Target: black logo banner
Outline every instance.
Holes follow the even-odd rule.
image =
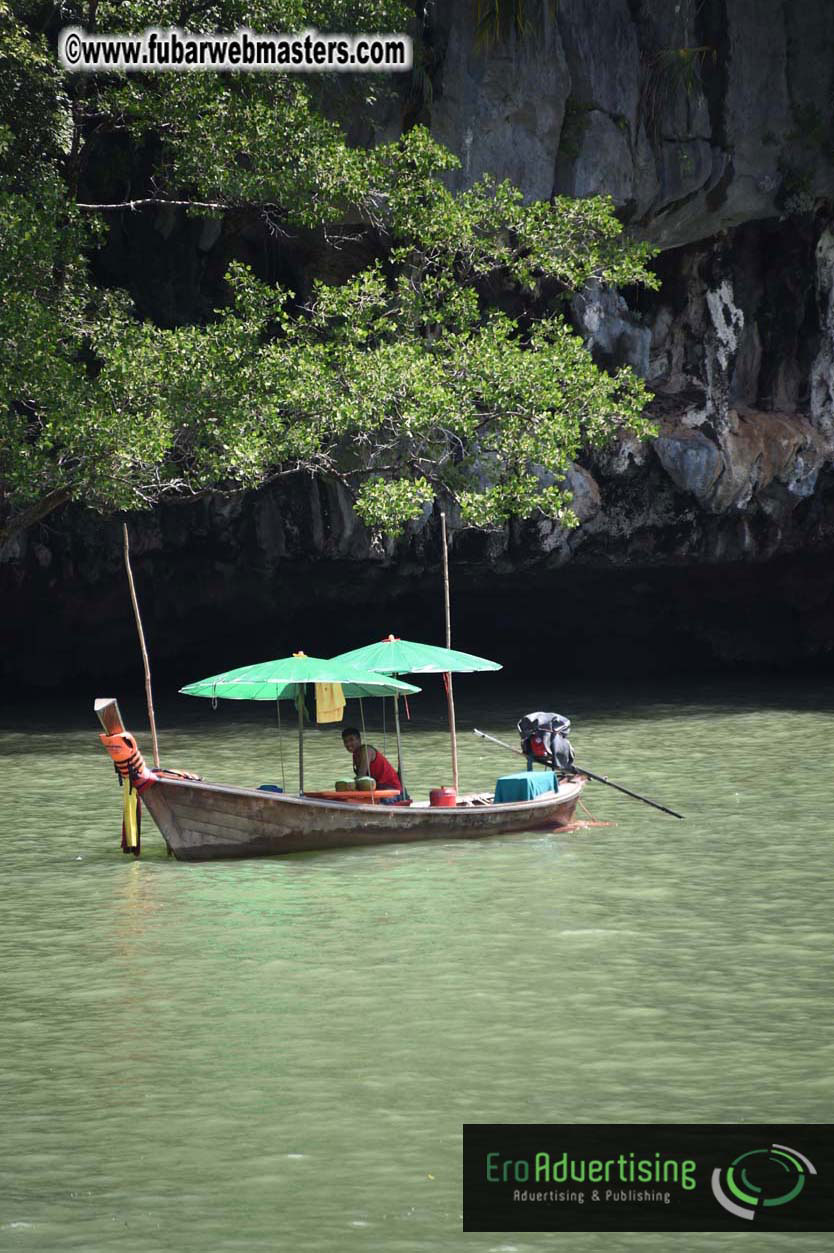
[[[544,1231],[834,1231],[834,1127],[826,1124],[468,1124],[463,1127],[463,1231],[539,1232]]]

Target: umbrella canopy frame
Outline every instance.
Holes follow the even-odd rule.
[[[361,665],[363,669],[390,675],[440,673],[444,675],[502,670],[501,664],[475,655],[448,648],[405,640],[390,634],[381,641],[340,654],[331,659],[335,662]],[[398,707],[398,694],[394,693],[394,709],[398,756],[398,771],[404,789],[401,735]],[[455,731],[453,716],[450,710],[450,735],[454,744]]]
[[[216,699],[294,701],[298,712],[299,790],[303,794],[303,699],[308,683],[339,683],[346,698],[418,693],[420,688],[383,674],[333,659],[314,658],[300,652],[289,657],[237,668],[187,685],[179,690],[183,694]]]

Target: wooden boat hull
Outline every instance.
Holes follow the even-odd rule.
[[[316,850],[426,840],[464,839],[536,830],[557,830],[569,826],[586,779],[582,775],[561,781],[558,791],[540,795],[533,800],[495,805],[491,803],[432,808],[424,803],[406,807],[336,801],[211,783],[172,772],[148,769],[132,738],[125,730],[117,702],[111,698],[99,698],[94,708],[104,730],[102,740],[123,778],[141,793],[141,798],[173,855],[181,860],[192,861],[277,855]]]
[[[558,793],[512,804],[449,808],[369,806],[317,800],[196,781],[161,778],[143,792],[142,799],[174,856],[187,861],[279,855],[315,850],[426,840],[464,839],[542,829],[553,830],[570,825],[584,781],[579,779],[563,782]]]

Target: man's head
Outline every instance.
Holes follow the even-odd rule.
[[[343,729],[342,737],[345,748],[351,753],[356,752],[361,746],[361,738],[359,730],[352,727]]]

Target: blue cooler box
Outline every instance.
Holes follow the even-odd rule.
[[[545,793],[558,790],[558,779],[553,771],[524,771],[500,777],[496,783],[494,797],[495,804],[529,801]]]

